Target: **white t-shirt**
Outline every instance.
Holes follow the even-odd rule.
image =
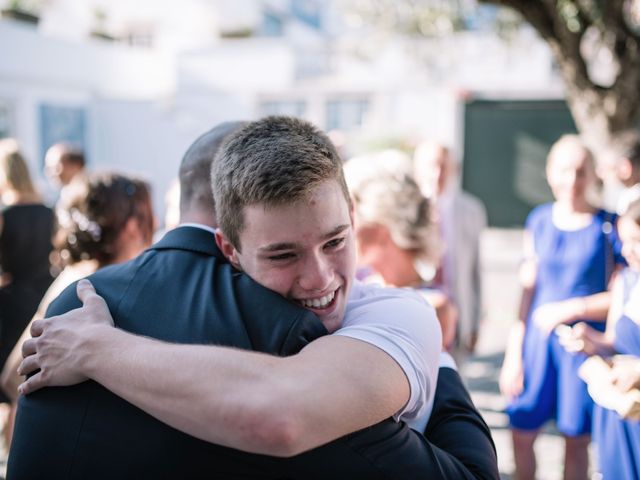
[[[400,365],[408,380],[410,387],[410,397],[407,403],[394,417],[395,421],[402,420],[414,428],[423,430],[432,409],[439,366],[442,340],[441,329],[434,310],[421,295],[410,289],[385,288],[377,285],[365,284],[355,281],[350,294],[342,326],[334,334],[361,340],[374,345],[387,353]]]

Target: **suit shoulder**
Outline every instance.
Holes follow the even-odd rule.
[[[47,318],[53,316],[62,314],[74,309],[82,306],[82,305],[76,294],[76,287],[78,280],[76,280],[65,288],[60,295],[53,300],[49,305],[46,311],[45,317]]]
[[[93,285],[96,290],[107,302],[111,306],[115,300],[121,297],[124,293],[135,273],[151,256],[153,251],[147,251],[130,261],[104,267],[91,274],[86,277]],[[57,298],[53,300],[47,310],[47,317],[64,313],[72,309],[79,308],[81,303],[76,294],[76,288],[78,281],[82,278],[77,278],[65,288]]]
[[[478,212],[482,212],[482,214],[485,214],[486,208],[482,200],[478,197],[464,190],[460,190],[459,200],[464,207],[465,208],[470,211]]]

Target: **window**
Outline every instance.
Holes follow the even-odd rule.
[[[62,141],[71,143],[87,151],[86,139],[87,123],[86,119],[87,115],[85,109],[81,107],[42,103],[39,107],[40,133],[41,159],[44,159],[46,151],[51,145]]]
[[[292,12],[294,17],[317,30],[321,27],[321,19],[322,3],[317,0],[292,0]]]
[[[349,130],[359,128],[363,125],[364,118],[369,108],[369,101],[366,99],[339,99],[337,100],[331,100],[327,103],[326,110],[326,131],[337,129],[342,130]]]
[[[9,105],[7,103],[0,99],[0,138],[3,138],[11,136],[11,130],[10,126],[11,122]]]
[[[276,115],[285,115],[299,117],[303,117],[306,112],[306,102],[302,100],[287,100],[283,101],[265,101],[261,103],[259,108],[261,116]]]
[[[283,30],[284,30],[282,18],[278,14],[271,12],[264,12],[262,20],[262,26],[261,31],[264,36],[273,37],[278,37],[283,35]]]

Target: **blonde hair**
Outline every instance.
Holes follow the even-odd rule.
[[[579,135],[573,134],[564,134],[554,143],[549,151],[547,158],[547,167],[549,167],[554,159],[568,151],[581,151],[585,157],[587,163],[594,174],[595,172],[595,166],[593,154],[586,145]]]
[[[17,192],[25,194],[35,194],[36,191],[33,185],[26,161],[18,149],[17,142],[13,139],[0,140],[0,169],[10,187]]]
[[[412,175],[412,165],[411,158],[404,152],[394,149],[388,149],[381,151],[362,155],[349,159],[344,166],[344,171],[347,184],[350,191],[358,189],[360,184],[370,178],[378,175],[382,172],[387,172],[393,174],[400,173]]]
[[[442,250],[437,229],[431,221],[431,206],[429,201],[421,192],[419,186],[405,168],[389,168],[389,165],[372,165],[364,176],[361,159],[349,167],[351,160],[345,167],[346,178],[352,194],[357,220],[364,224],[378,224],[388,229],[392,239],[397,246],[412,253],[415,259],[431,265],[437,264]]]

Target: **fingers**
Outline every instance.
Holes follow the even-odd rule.
[[[572,353],[584,352],[586,350],[586,346],[584,340],[578,339],[574,340],[571,339],[567,340],[560,340],[560,344],[564,347],[567,352]]]
[[[28,339],[23,343],[22,348],[22,354],[23,358],[25,358],[36,353],[37,351],[37,340],[35,339]]]
[[[31,336],[34,337],[39,337],[43,332],[46,321],[46,320],[42,319],[40,320],[34,320],[31,325],[30,330]]]
[[[24,359],[18,368],[18,375],[28,375],[40,369],[40,364],[36,355],[30,355]]]
[[[86,279],[82,279],[77,283],[76,290],[78,298],[85,304],[90,301],[96,297],[101,298],[97,294],[93,286],[90,281]]]
[[[624,393],[627,392],[633,388],[633,383],[627,378],[618,378],[613,381],[614,384],[618,390]]]
[[[22,395],[26,395],[32,393],[37,390],[46,386],[43,380],[42,373],[39,372],[31,377],[21,384],[19,385],[18,389],[18,393]]]
[[[76,287],[77,296],[83,302],[83,307],[91,307],[92,312],[101,312],[103,311],[108,313],[108,307],[105,301],[97,292],[89,280],[85,279],[79,281]]]

